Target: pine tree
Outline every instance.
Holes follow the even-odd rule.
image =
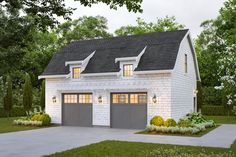
[[[31,79],[29,74],[26,74],[25,78],[25,82],[23,90],[23,104],[24,108],[27,113],[28,114],[32,107],[32,88]]]
[[[40,105],[43,110],[45,109],[45,81],[42,82],[41,90],[40,101]]]
[[[7,76],[6,83],[6,92],[3,98],[4,113],[5,112],[7,116],[8,118],[10,115],[10,114],[12,107],[13,103],[12,88],[12,81],[10,76]]]

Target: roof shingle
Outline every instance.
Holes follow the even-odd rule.
[[[119,72],[119,63],[115,63],[115,58],[126,57],[135,57],[147,46],[145,52],[141,58],[138,66],[135,71],[162,70],[166,70],[173,69],[174,67],[180,43],[188,30],[179,30],[177,31],[161,32],[144,34],[110,38],[102,39],[97,39],[71,42],[71,43],[57,52],[53,57],[47,67],[44,71],[42,75],[60,75],[69,73],[69,67],[64,65],[66,61],[74,61],[83,60],[93,52],[96,51],[94,55],[90,60],[86,68],[82,73],[94,73],[115,72]]]

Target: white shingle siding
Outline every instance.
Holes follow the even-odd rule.
[[[68,93],[93,92],[93,125],[97,125],[110,126],[110,92],[148,92],[148,99],[147,116],[148,114],[147,122],[149,122],[152,117],[156,115],[162,115],[165,119],[170,117],[171,89],[171,79],[170,74],[157,74],[155,75],[148,75],[138,76],[129,79],[120,77],[97,77],[89,78],[78,81],[71,81],[71,79],[46,79],[46,111],[52,118],[52,123],[61,123],[61,93]],[[153,104],[152,97],[155,93],[158,98],[159,102],[157,104]],[[97,101],[97,97],[101,95],[104,101],[100,104]],[[56,103],[52,103],[52,97],[54,96],[58,97]]]
[[[172,90],[171,91],[171,117],[177,120],[182,117],[186,115],[186,114],[194,111],[194,102],[193,104],[194,91],[196,88],[196,73],[194,64],[193,53],[191,50],[187,36],[186,36],[181,43],[175,66],[172,74],[171,85]],[[184,64],[185,54],[186,54],[187,54],[188,62],[188,66],[187,64],[188,70],[186,74],[185,72]]]

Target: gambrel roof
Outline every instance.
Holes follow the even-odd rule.
[[[53,57],[47,67],[44,71],[42,75],[62,75],[69,74],[69,65],[64,64],[67,62],[74,61],[82,61],[95,52],[89,61],[85,69],[82,74],[94,73],[120,72],[119,62],[115,62],[116,58],[137,57],[146,46],[145,52],[141,57],[138,65],[135,71],[167,70],[171,70],[174,68],[180,44],[182,40],[188,31],[189,30],[179,30],[177,31],[161,32],[144,34],[142,35],[134,35],[118,37],[102,39],[97,39],[78,41],[74,41],[57,52]]]

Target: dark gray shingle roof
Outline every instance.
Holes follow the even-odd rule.
[[[188,30],[178,30],[180,31],[161,32],[144,34],[142,35],[137,35],[118,37],[102,39],[97,39],[80,41],[76,41],[72,42],[54,55],[47,67],[44,71],[42,75],[54,75],[69,74],[69,67],[64,65],[66,61],[76,61],[85,59],[89,55],[96,50],[95,54],[90,60],[86,68],[83,73],[119,72],[119,63],[115,63],[115,58],[126,57],[135,57],[147,46],[146,50],[141,58],[138,66],[135,71],[162,70],[166,70],[173,69],[175,64],[176,59],[180,43]]]

